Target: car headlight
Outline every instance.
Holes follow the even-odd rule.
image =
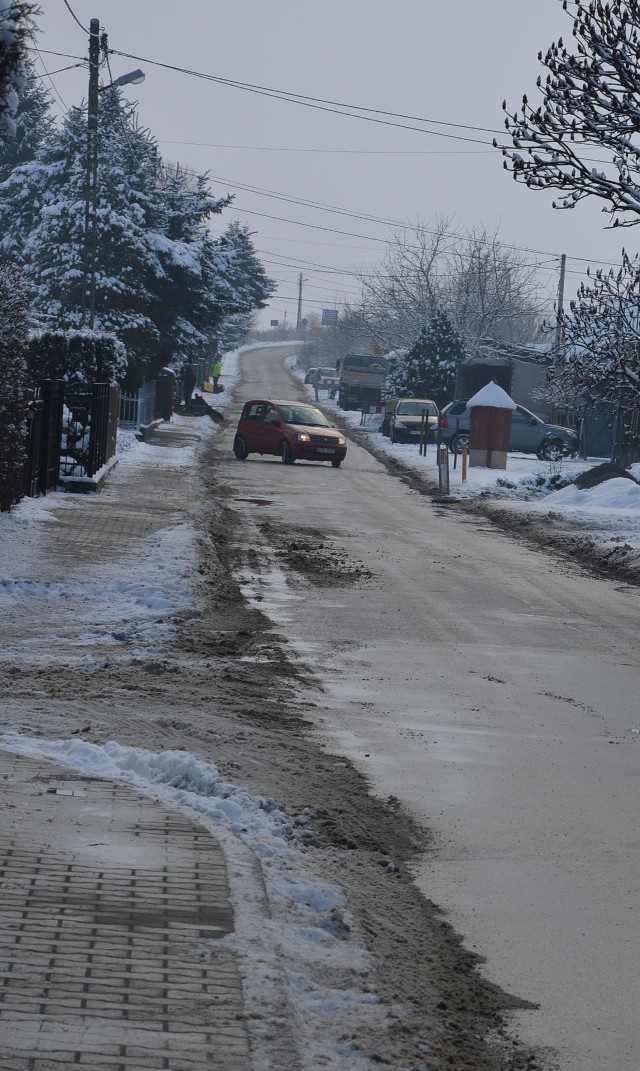
[[[339,437],[337,441],[338,445],[342,446],[346,445],[346,439],[343,437]]]
[[[297,434],[297,441],[302,442],[310,442],[310,435],[307,433],[301,432]]]
[[[395,420],[394,425],[396,429],[401,429],[406,430],[406,426],[403,422]]]

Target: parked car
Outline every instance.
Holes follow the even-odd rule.
[[[573,457],[578,453],[579,441],[577,434],[571,429],[546,423],[524,407],[517,405],[512,413],[510,450],[535,454],[542,460],[557,460],[564,457]],[[469,444],[470,414],[466,399],[460,399],[446,405],[440,414],[439,424],[441,441],[447,444],[452,451]]]
[[[336,369],[331,367],[321,367],[317,369],[318,377],[318,383],[319,387],[330,390],[338,386],[339,382],[339,376]]]
[[[389,436],[392,443],[405,443],[418,442],[420,438],[423,411],[427,410],[427,420],[428,424],[427,435],[427,440],[433,442],[438,424],[439,409],[432,399],[418,398],[400,398],[395,400],[389,419]]]
[[[233,450],[236,458],[243,461],[252,453],[280,456],[284,464],[292,464],[295,460],[330,461],[334,468],[339,468],[346,455],[346,440],[337,429],[329,423],[322,412],[314,406],[294,401],[274,401],[266,399],[249,400],[244,405],[235,436]]]

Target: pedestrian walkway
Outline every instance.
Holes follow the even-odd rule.
[[[234,929],[224,855],[215,837],[188,817],[166,807],[120,783],[82,776],[57,765],[0,752],[0,1071],[61,1071],[73,1067],[104,1071],[248,1071],[251,1063],[237,954],[222,939]],[[30,724],[48,736],[77,723],[69,716],[75,702],[91,719],[97,703],[81,689],[93,676],[82,664],[74,677],[70,657],[88,645],[93,657],[100,651],[100,624],[91,620],[91,601],[82,601],[86,586],[103,577],[104,598],[110,597],[106,581],[114,570],[131,580],[133,559],[150,535],[178,523],[195,500],[196,475],[192,465],[181,467],[179,447],[191,447],[202,436],[195,421],[178,418],[154,432],[150,445],[168,447],[166,463],[119,465],[99,495],[47,497],[49,518],[33,542],[29,527],[24,527],[24,552],[14,575],[26,594],[2,615],[1,639],[9,682],[4,713],[9,724]],[[35,688],[29,677],[30,659],[52,664]],[[61,591],[60,600],[38,592],[41,581]]]
[[[119,783],[86,778],[54,765],[0,752],[0,979],[0,1068],[4,1071],[58,1071],[72,1067],[110,1071],[249,1071],[249,1045],[243,1019],[241,982],[233,953],[219,940],[234,929],[223,853],[211,834],[180,813],[173,811]]]

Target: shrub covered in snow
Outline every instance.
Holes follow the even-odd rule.
[[[25,453],[26,420],[27,298],[23,280],[18,269],[6,261],[0,261],[0,510],[6,511],[22,497]]]
[[[43,379],[63,379],[70,385],[84,386],[96,382],[117,383],[125,376],[127,366],[125,346],[113,334],[85,329],[76,331],[44,330],[31,332],[29,342],[28,367],[33,380],[37,382]]]

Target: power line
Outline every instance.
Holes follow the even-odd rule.
[[[74,20],[77,24],[85,33],[89,34],[89,30],[82,24],[72,9],[68,1],[69,0],[63,0],[66,7]]]
[[[396,156],[449,155],[492,155],[496,152],[493,148],[485,150],[419,150],[357,149],[313,148],[305,148],[290,146],[257,146],[237,145],[221,143],[207,143],[176,140],[160,139],[159,144],[238,150],[271,152],[354,155]]]
[[[257,188],[232,183],[218,176],[211,176],[213,180],[249,193],[256,193],[319,210],[398,228],[405,231],[412,229],[410,225],[381,217],[353,212],[349,210],[314,202],[294,198]],[[302,222],[243,208],[242,211],[254,215],[296,225],[349,236],[378,243],[388,244],[388,240],[368,235],[358,234],[324,226]],[[560,254],[553,251],[518,246],[507,242],[495,242],[497,246],[504,249],[550,258],[559,258]],[[478,237],[461,235],[454,232],[443,232],[442,237],[477,245],[479,241]],[[568,259],[580,263],[613,266],[611,261],[601,261],[590,258],[568,255]],[[434,235],[440,233],[429,228],[419,228],[425,233]]]
[[[30,46],[26,45],[24,46],[27,51],[35,51],[47,55],[51,55],[63,58],[87,61],[85,57],[46,49],[39,48],[36,46]]]
[[[135,61],[152,65],[247,92],[285,101],[312,109],[345,116],[380,125],[397,128],[463,142],[492,146],[492,142],[482,139],[473,138],[427,129],[376,117],[382,115],[395,116],[399,118],[407,118],[413,121],[456,128],[474,130],[503,135],[503,131],[494,129],[409,116],[398,113],[356,105],[350,105],[287,91],[278,90],[222,77],[112,49],[112,53]],[[366,112],[372,114],[358,114],[358,112]],[[358,111],[348,111],[349,107]]]
[[[37,75],[43,82],[46,75],[54,92],[62,104],[63,108],[67,108],[66,104],[53,81],[51,74],[47,69],[43,59],[38,49],[36,48],[37,54],[44,71],[44,75]]]
[[[45,70],[46,76],[51,79],[54,75],[73,69],[75,69],[87,65],[82,63],[77,63],[72,65],[71,65],[51,71]],[[33,76],[31,76],[26,79],[28,81],[34,81],[37,79],[43,79],[43,75],[37,73]]]

